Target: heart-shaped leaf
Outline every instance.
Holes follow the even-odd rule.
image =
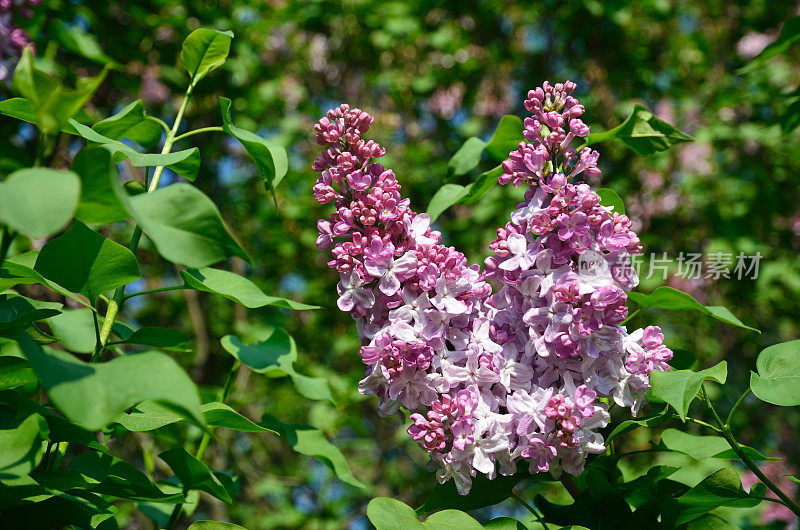
[[[466,513],[457,510],[447,509],[429,516],[423,523],[419,521],[413,509],[400,501],[384,497],[378,497],[370,501],[367,508],[367,516],[377,530],[413,529],[450,530],[464,530],[483,529],[482,525]]]
[[[158,454],[160,458],[169,465],[186,490],[197,490],[204,491],[231,505],[236,495],[236,490],[232,480],[226,475],[212,472],[200,461],[188,453],[180,446]]]
[[[465,142],[451,158],[448,164],[448,171],[453,176],[459,176],[467,173],[478,166],[482,154],[487,144],[488,143],[476,137],[470,137]]]
[[[109,151],[99,146],[89,145],[78,152],[73,161],[72,171],[80,177],[82,191],[75,217],[86,223],[108,224],[127,219],[129,215],[115,193],[111,184],[113,178],[119,180],[119,174]]]
[[[164,131],[159,123],[147,116],[141,100],[136,100],[117,113],[94,124],[91,128],[101,135],[113,140],[119,140],[123,138],[128,138],[144,147],[151,147],[157,144],[160,140]]]
[[[616,213],[625,214],[626,210],[623,201],[615,191],[607,188],[601,188],[596,190],[596,192],[600,198],[600,205],[607,207],[613,207],[612,212]]]
[[[284,329],[276,328],[266,339],[256,344],[246,345],[237,337],[233,335],[224,336],[221,340],[222,347],[240,361],[254,371],[276,377],[288,375],[300,394],[310,399],[319,400],[328,400],[335,404],[327,381],[323,378],[314,378],[298,374],[295,370],[293,364],[297,358],[297,349],[293,338]]]
[[[239,304],[249,308],[256,308],[270,305],[295,310],[304,310],[319,309],[319,306],[310,305],[284,298],[266,295],[251,281],[239,275],[228,271],[204,267],[199,269],[190,269],[180,272],[181,276],[189,287],[199,290],[220,295]]]
[[[636,103],[626,119],[618,126],[608,131],[589,134],[586,139],[586,145],[591,145],[609,139],[615,139],[642,156],[648,156],[660,151],[664,151],[679,143],[695,141],[692,137],[680,131],[671,125],[653,115],[651,111],[642,105]]]
[[[492,480],[488,479],[485,475],[479,475],[473,478],[471,489],[467,495],[458,494],[454,481],[448,481],[443,484],[436,484],[431,494],[422,506],[415,511],[419,515],[443,509],[452,509],[470,511],[499,503],[512,496],[514,487],[521,481],[533,477],[525,471],[519,470],[514,475],[506,476],[498,476]],[[535,475],[537,479],[546,480],[553,480],[548,474]]]
[[[800,17],[792,17],[785,20],[782,30],[778,38],[767,46],[749,63],[745,66],[739,69],[738,73],[746,73],[761,67],[774,57],[784,53],[797,43],[800,42]]]
[[[800,405],[800,346],[800,339],[770,346],[762,351],[759,355],[756,362],[758,373],[751,372],[750,387],[754,394],[760,399],[769,403],[782,406],[795,406]]]
[[[6,259],[3,263],[2,269],[0,269],[0,284],[5,281],[8,281],[8,287],[21,283],[25,284],[38,283],[84,306],[90,307],[85,298],[74,293],[45,278],[38,272],[34,268],[37,259],[40,251],[30,251]]]
[[[727,363],[723,361],[713,367],[697,372],[686,370],[653,371],[650,378],[651,382],[651,395],[665,402],[674,408],[682,420],[685,421],[689,406],[696,396],[703,382],[708,379],[724,385],[727,377]]]
[[[157,327],[153,326],[147,326],[138,329],[124,339],[120,343],[145,345],[160,348],[185,350],[187,345],[190,341],[189,337],[179,331],[168,328]]]
[[[669,527],[676,527],[698,518],[712,510],[722,506],[749,507],[758,505],[762,500],[752,497],[743,490],[738,474],[734,470],[725,468],[710,475],[694,487],[673,502],[671,509],[664,511],[664,522]]]
[[[11,174],[4,182],[0,182],[0,221],[17,231],[34,238],[43,238],[59,231],[74,214],[81,194],[81,181],[75,173],[68,171],[60,171],[43,168],[32,168],[19,170]],[[47,205],[46,209],[40,205]]]
[[[90,430],[98,430],[109,424],[122,412],[145,400],[156,400],[174,409],[200,425],[204,425],[197,388],[183,370],[169,357],[157,352],[124,355],[105,363],[88,364],[62,351],[52,350],[47,353],[29,337],[20,336],[20,345],[31,366],[35,371],[51,400],[69,419]]]
[[[354,477],[341,451],[327,440],[320,430],[310,426],[299,424],[284,424],[269,414],[265,414],[259,425],[276,432],[287,441],[294,451],[317,459],[331,469],[340,480],[358,488],[363,488],[366,486]]]
[[[243,527],[232,523],[205,520],[193,522],[188,528],[188,530],[248,530]]]
[[[171,503],[186,501],[181,494],[166,494],[143,473],[126,462],[110,455],[93,452],[85,452],[73,458],[68,464],[67,468],[93,480],[97,483],[89,487],[92,491],[99,494],[140,501]]]
[[[252,157],[258,170],[259,177],[266,183],[269,190],[274,190],[288,171],[288,159],[285,149],[279,145],[272,143],[249,131],[233,125],[230,112],[231,108],[231,100],[220,96],[220,106],[224,131],[237,139]]]
[[[129,198],[133,216],[140,223],[145,233],[153,242],[160,254],[169,261],[191,267],[204,267],[236,255],[249,262],[250,258],[226,227],[219,211],[210,198],[193,186],[183,183],[179,183],[156,190],[152,193],[144,194]]]
[[[79,221],[75,221],[66,233],[48,242],[39,252],[34,269],[44,277],[70,291],[86,295],[91,301],[95,301],[99,295],[132,282],[141,277],[136,259],[130,250],[95,232]]]
[[[660,440],[663,445],[670,450],[683,453],[697,460],[701,460],[709,458],[715,458],[731,460],[739,460],[738,456],[724,438],[717,436],[701,436],[688,433],[675,429],[667,429],[662,434]],[[739,444],[751,460],[757,461],[778,460],[780,458],[771,458],[764,455],[752,448]]]
[[[44,302],[27,298],[12,291],[0,295],[0,334],[16,336],[15,330],[26,327],[34,322],[42,320],[59,314],[63,304],[52,302]]]
[[[523,134],[523,123],[522,119],[514,115],[504,115],[501,119],[498,125],[489,141],[486,145],[485,149],[488,154],[499,161],[507,159],[510,152],[515,150],[519,147],[519,143],[525,141]]]
[[[224,63],[229,53],[233,33],[229,31],[221,32],[216,30],[204,28],[197,28],[183,41],[180,59],[182,64],[189,74],[192,86],[196,85],[199,80]]]
[[[744,324],[726,308],[721,306],[704,306],[690,295],[668,286],[661,286],[648,295],[641,293],[632,292],[628,294],[628,298],[638,304],[642,310],[657,308],[673,310],[693,310],[734,326],[760,333],[757,329]]]

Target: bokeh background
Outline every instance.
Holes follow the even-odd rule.
[[[615,143],[600,143],[602,184],[620,193],[648,254],[713,253],[762,254],[758,279],[683,280],[674,261],[668,279],[657,277],[642,281],[643,293],[665,283],[690,293],[706,304],[726,305],[743,321],[764,331],[759,335],[692,314],[652,311],[636,315],[633,325],[661,324],[671,346],[695,353],[699,367],[728,360],[730,384],[716,395],[725,411],[745,388],[756,356],[764,346],[800,337],[800,146],[789,108],[800,96],[800,53],[791,49],[752,71],[738,71],[778,36],[784,20],[798,14],[797,1],[646,0],[639,2],[585,0],[573,2],[435,1],[426,2],[201,0],[107,2],[52,0],[33,7],[31,18],[16,16],[14,23],[26,30],[50,66],[67,80],[96,73],[101,66],[76,51],[72,35],[82,31],[95,35],[105,54],[124,66],[111,72],[86,112],[93,117],[107,116],[141,97],[149,113],[171,122],[187,82],[177,63],[181,40],[199,25],[235,33],[231,55],[223,67],[201,83],[186,115],[185,128],[219,125],[217,95],[232,98],[237,123],[287,147],[291,169],[277,191],[277,209],[263,189],[245,152],[219,134],[193,136],[204,158],[197,185],[213,198],[256,262],[255,270],[239,261],[231,264],[270,293],[324,306],[324,311],[245,310],[225,300],[192,291],[138,299],[128,307],[124,319],[179,329],[196,337],[196,349],[180,359],[200,384],[219,385],[230,363],[218,340],[233,329],[245,337],[273,324],[285,327],[298,341],[300,371],[329,379],[338,405],[299,398],[289,382],[240,371],[230,403],[256,419],[266,411],[285,421],[315,424],[343,451],[355,475],[371,487],[363,491],[339,482],[321,463],[296,454],[278,437],[220,431],[208,454],[212,467],[233,470],[243,477],[242,494],[234,507],[203,497],[197,512],[254,528],[368,528],[364,507],[370,498],[383,494],[419,506],[436,483],[423,452],[404,433],[402,418],[378,418],[374,399],[358,396],[357,383],[363,374],[354,324],[336,308],[336,276],[314,244],[317,218],[331,213],[313,200],[311,164],[318,151],[310,128],[326,109],[345,101],[376,116],[369,136],[388,148],[384,164],[394,169],[415,210],[424,211],[432,194],[446,182],[468,183],[475,174],[452,179],[446,162],[469,135],[487,139],[503,114],[523,115],[523,94],[543,81],[574,80],[594,130],[606,130],[620,123],[634,103],[641,103],[697,140],[645,159]],[[768,470],[776,478],[800,468],[800,410],[768,406],[753,399],[745,402],[734,429],[742,442],[786,459]],[[519,190],[496,188],[475,205],[452,207],[436,222],[447,243],[459,247],[476,263],[488,255],[488,245],[521,195]],[[32,163],[34,129],[3,117],[0,121],[0,174]],[[142,289],[177,282],[177,274],[144,246]],[[744,527],[798,527],[778,511],[739,510],[731,517]],[[61,139],[51,164],[67,167],[75,151],[74,139]],[[627,449],[647,448],[652,431],[628,435]],[[699,481],[708,465],[681,470],[686,481]],[[514,504],[484,510],[479,517],[515,512]],[[150,528],[143,515],[130,515],[127,528]],[[142,433],[135,441],[155,448],[164,440]],[[137,461],[136,444],[111,448]],[[125,179],[144,179],[135,167],[121,166]],[[123,224],[106,233],[119,241],[130,228]],[[0,82],[0,98],[13,95],[7,82]],[[635,475],[639,460],[629,459],[627,472]],[[532,484],[529,493],[546,487]]]

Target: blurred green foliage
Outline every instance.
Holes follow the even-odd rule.
[[[289,171],[278,189],[276,209],[245,150],[222,134],[208,133],[191,138],[204,155],[195,185],[212,197],[254,261],[254,268],[237,259],[230,265],[269,292],[325,307],[322,311],[294,312],[272,308],[246,309],[204,292],[131,300],[123,320],[175,329],[194,337],[195,351],[173,353],[204,386],[220,386],[231,361],[218,340],[233,331],[246,342],[279,325],[296,338],[298,371],[328,380],[336,402],[299,400],[290,380],[265,378],[241,370],[228,403],[258,419],[264,413],[319,427],[344,453],[356,478],[370,486],[363,491],[338,481],[324,465],[295,454],[281,438],[220,430],[206,457],[216,469],[231,469],[242,478],[240,501],[231,507],[203,496],[196,515],[218,520],[230,518],[250,528],[367,528],[366,505],[371,497],[388,496],[419,507],[436,484],[423,453],[405,434],[401,418],[378,418],[372,399],[358,396],[357,383],[364,373],[350,316],[336,310],[336,277],[315,247],[316,219],[328,213],[313,200],[311,164],[318,151],[310,127],[327,108],[345,101],[376,116],[370,136],[388,148],[385,165],[394,168],[415,210],[424,211],[432,194],[445,183],[469,184],[475,175],[448,176],[448,159],[470,135],[488,140],[502,114],[522,115],[523,94],[545,80],[576,80],[588,123],[601,132],[620,124],[634,103],[641,103],[697,140],[645,159],[617,144],[601,143],[602,185],[620,194],[649,254],[730,252],[763,255],[757,280],[642,280],[642,293],[666,283],[692,294],[703,303],[726,305],[744,322],[764,331],[760,336],[688,313],[652,310],[636,316],[633,325],[662,324],[671,347],[693,351],[701,368],[727,360],[731,393],[718,396],[728,410],[747,383],[758,350],[800,335],[800,157],[795,118],[800,80],[798,49],[788,48],[758,67],[740,71],[780,30],[781,25],[796,9],[796,1],[601,1],[520,3],[494,0],[482,2],[425,2],[205,0],[114,2],[53,0],[42,4],[23,24],[37,45],[39,57],[71,87],[76,78],[99,74],[105,64],[113,64],[85,112],[92,118],[109,116],[141,97],[150,116],[173,116],[188,80],[177,63],[182,39],[199,26],[235,33],[229,61],[199,84],[185,118],[195,128],[221,125],[217,96],[232,99],[233,122],[288,148]],[[446,240],[478,262],[488,255],[488,244],[520,196],[520,191],[495,188],[475,205],[450,208],[437,220]],[[767,406],[750,397],[737,418],[741,441],[768,454],[783,453],[796,474],[800,465],[799,410]],[[35,129],[3,116],[0,120],[0,175],[33,164]],[[178,272],[159,259],[148,240],[140,250],[143,277],[161,281],[140,287],[150,289],[179,282]],[[67,168],[79,145],[74,137],[62,134],[48,166]],[[684,467],[681,477],[693,486],[710,470]],[[108,235],[120,242],[129,238],[130,225],[116,224]],[[121,164],[125,179],[145,180],[141,167]],[[125,445],[111,448],[133,463],[144,457]],[[509,502],[481,515],[523,513]],[[629,451],[648,447],[641,434],[626,440]],[[743,510],[739,525],[760,525],[758,516]],[[160,448],[161,439],[142,433],[137,443]],[[39,299],[53,294],[31,285],[26,294]],[[139,513],[126,522],[131,529],[147,525]],[[496,164],[485,157],[480,167],[483,172]],[[625,472],[635,476],[636,458]],[[180,178],[166,170],[167,183]],[[85,42],[93,34],[100,48]]]

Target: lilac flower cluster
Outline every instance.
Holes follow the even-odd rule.
[[[545,84],[529,93],[525,105],[532,115],[525,120],[524,141],[509,156],[499,183],[528,186],[524,199],[493,243],[483,272],[454,248],[441,245],[441,234],[431,229],[429,216],[412,211],[393,172],[375,161],[386,153],[378,143],[362,139],[374,119],[364,111],[344,105],[330,111],[315,127],[316,141],[326,148],[313,166],[320,174],[313,191],[320,203],[334,202],[336,212],[318,222],[318,248],[333,250],[329,265],[340,273],[338,308],[354,315],[362,343],[361,356],[368,368],[358,388],[362,394],[379,396],[379,414],[394,414],[402,407],[411,413],[408,434],[427,451],[437,466],[440,483],[453,477],[459,492],[466,495],[477,472],[491,478],[515,473],[519,459],[529,460],[530,472],[581,474],[587,456],[606,450],[600,430],[609,423],[608,405],[613,402],[637,412],[644,402],[651,370],[667,370],[672,355],[658,326],[629,332],[621,324],[627,316],[626,293],[638,283],[628,256],[642,251],[628,217],[600,204],[599,196],[586,184],[574,182],[579,175],[598,176],[598,153],[586,147],[579,152],[569,145],[575,137],[585,137],[590,129],[579,119],[585,110],[572,95],[575,83]]]
[[[15,16],[31,17],[32,12],[29,6],[34,6],[40,4],[42,0],[0,0],[0,81],[6,80],[10,77],[21,54],[23,49],[28,46],[33,46],[29,36],[25,31],[15,25]]]

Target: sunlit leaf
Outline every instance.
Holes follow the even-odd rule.
[[[793,406],[800,405],[800,351],[800,339],[770,346],[762,351],[759,355],[756,362],[758,373],[751,372],[750,387],[754,394],[760,399],[769,403],[782,406]]]
[[[589,134],[586,139],[586,146],[610,139],[615,139],[642,156],[648,156],[660,151],[664,151],[679,143],[690,142],[695,139],[682,132],[666,122],[658,118],[649,110],[640,104],[636,104],[624,122],[609,131]]]
[[[739,456],[735,453],[726,440],[719,436],[701,436],[688,433],[675,429],[666,429],[661,436],[661,443],[670,450],[686,454],[697,460],[702,460],[708,458],[715,458],[731,460],[739,460]],[[740,444],[743,451],[751,460],[756,461],[779,460],[779,458],[771,458],[764,455],[752,448]]]
[[[299,393],[310,399],[319,400],[328,400],[335,404],[327,380],[323,378],[315,378],[302,375],[296,372],[293,365],[297,358],[297,349],[293,338],[284,330],[277,327],[266,339],[255,344],[246,345],[237,337],[233,335],[226,335],[221,340],[222,347],[240,361],[254,371],[276,377],[288,375],[292,380]]]
[[[694,310],[728,324],[760,333],[757,329],[744,324],[726,308],[721,306],[704,306],[690,295],[668,286],[660,286],[649,295],[635,292],[629,293],[628,298],[638,304],[642,310],[653,308],[673,310]]]
[[[331,469],[339,479],[346,483],[359,488],[365,488],[364,484],[353,476],[345,459],[340,450],[326,439],[322,432],[315,428],[307,425],[293,424],[284,424],[269,414],[265,414],[259,424],[261,426],[279,433],[295,451],[315,458]]]
[[[71,171],[60,171],[44,168],[31,168],[16,171],[7,177],[5,181],[0,182],[0,221],[17,231],[34,238],[43,238],[59,231],[74,214],[81,194],[81,180]],[[46,209],[40,206],[46,204]]]
[[[4,403],[0,403],[0,448],[0,480],[20,477],[29,473],[37,466],[43,455],[43,442],[48,436],[48,426],[43,417],[27,408],[12,408]]]
[[[600,198],[600,205],[607,207],[613,207],[612,213],[626,214],[626,210],[623,201],[617,193],[610,189],[606,188],[601,188],[596,190],[595,190]]]
[[[476,137],[470,137],[465,142],[451,158],[448,164],[449,173],[453,176],[459,176],[467,173],[478,166],[482,154],[487,144],[488,143]]]
[[[160,124],[147,116],[141,100],[136,100],[125,107],[117,113],[94,124],[91,128],[101,135],[113,140],[119,140],[123,138],[128,138],[144,147],[151,147],[157,144],[160,140],[164,131]]]
[[[221,32],[216,30],[204,28],[197,28],[183,41],[180,59],[182,64],[189,74],[192,86],[196,85],[198,81],[210,72],[223,64],[229,52],[233,33],[229,31]]]
[[[27,337],[21,337],[20,341],[23,351],[53,403],[71,420],[90,430],[99,430],[113,421],[120,413],[145,400],[156,400],[171,407],[200,425],[204,424],[197,389],[186,373],[169,357],[157,352],[124,355],[105,363],[85,363],[66,353],[56,350],[45,353],[40,346]]]
[[[723,361],[713,367],[697,372],[689,370],[676,370],[662,371],[654,370],[651,374],[651,395],[665,402],[674,408],[684,422],[687,415],[689,406],[696,396],[704,380],[716,381],[721,384],[725,383],[727,376],[727,363]]]
[[[190,269],[180,272],[181,276],[189,287],[199,290],[219,295],[249,308],[256,308],[270,305],[295,310],[304,310],[319,309],[319,306],[310,305],[284,298],[266,295],[251,281],[233,272],[212,268],[205,267],[197,269]]]
[[[0,356],[0,390],[16,388],[34,383],[38,380],[33,370],[24,359],[18,357],[8,356]]]
[[[220,96],[220,107],[224,131],[236,138],[244,147],[253,159],[258,170],[259,178],[268,184],[269,189],[274,189],[284,177],[288,169],[288,161],[285,149],[279,145],[272,143],[249,131],[233,125],[230,114],[231,106],[231,100]]]
[[[73,161],[71,170],[80,177],[81,185],[81,194],[75,217],[85,223],[107,224],[123,220],[130,217],[124,206],[118,199],[111,184],[112,180],[120,178],[115,164],[109,151],[98,146],[90,145],[78,152]]]

